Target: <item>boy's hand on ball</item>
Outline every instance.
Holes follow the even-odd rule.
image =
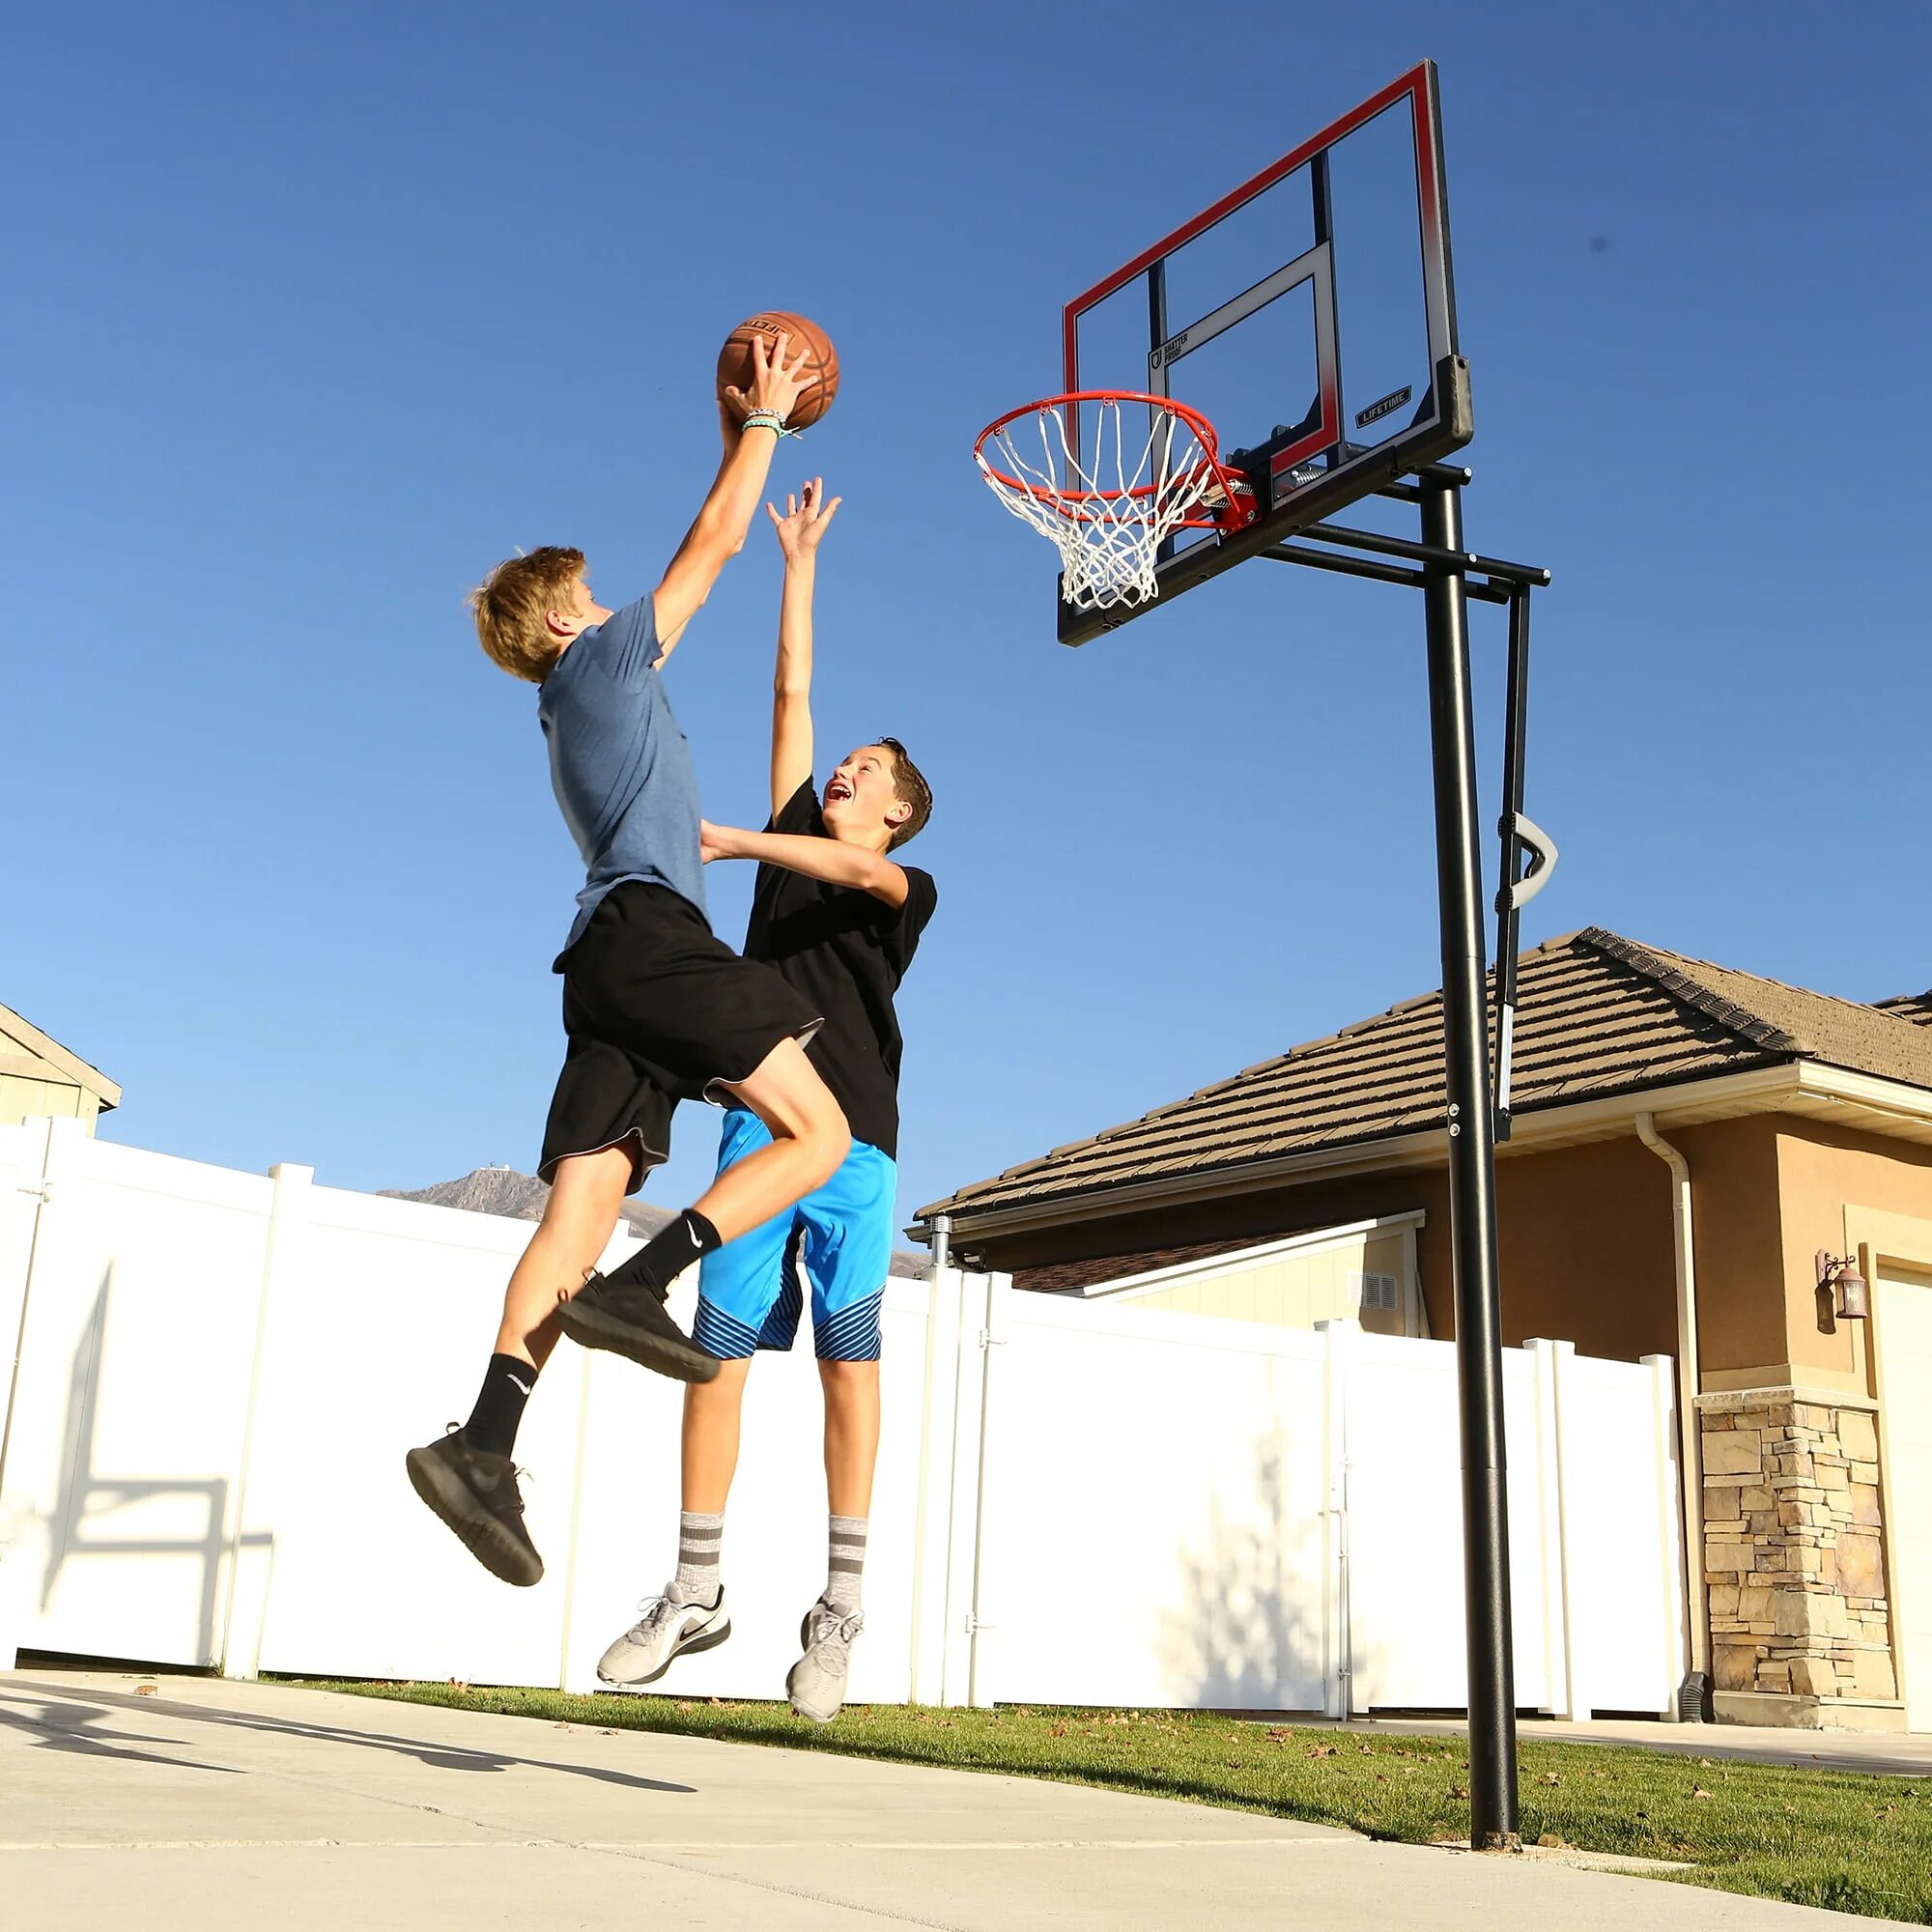
[[[748,393],[733,386],[726,389],[725,396],[740,401],[740,416],[751,410],[768,411],[786,420],[803,390],[810,384],[807,367],[810,347],[803,344],[792,354],[790,334],[781,330],[773,340],[758,336],[752,343],[753,374]]]
[[[776,529],[782,553],[788,562],[814,553],[842,498],[825,499],[822,478],[815,478],[805,484],[802,496],[788,494],[785,514],[781,517],[771,502],[766,503],[767,512]]]

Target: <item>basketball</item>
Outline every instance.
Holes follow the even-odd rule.
[[[829,409],[838,390],[839,367],[837,354],[825,331],[807,318],[787,312],[761,312],[737,326],[721,349],[717,365],[717,384],[721,397],[728,385],[749,391],[753,373],[753,342],[761,336],[772,342],[781,331],[790,336],[789,351],[794,355],[801,346],[807,348],[806,373],[811,380],[800,393],[786,421],[789,429],[805,429],[816,423]]]

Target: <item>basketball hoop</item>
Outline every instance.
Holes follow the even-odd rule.
[[[1062,562],[1062,598],[1074,609],[1099,611],[1150,602],[1158,595],[1157,567],[1164,542],[1182,527],[1236,531],[1252,523],[1257,513],[1252,486],[1220,462],[1213,426],[1187,406],[1160,396],[1110,390],[1073,392],[1031,403],[1001,417],[980,433],[974,449],[975,462],[1004,505],[1054,544]],[[1146,410],[1149,426],[1144,440],[1128,410]],[[1079,412],[1084,404],[1094,420],[1083,435]]]

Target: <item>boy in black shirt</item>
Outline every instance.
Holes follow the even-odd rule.
[[[811,611],[817,547],[838,507],[815,480],[774,520],[785,559],[772,740],[772,822],[763,834],[704,825],[705,859],[751,858],[760,862],[745,956],[770,962],[825,1018],[807,1054],[848,1118],[852,1151],[830,1181],[777,1217],[704,1258],[694,1340],[723,1362],[717,1379],[687,1389],[683,1430],[683,1503],[677,1574],[637,1625],[609,1647],[598,1669],[606,1683],[634,1688],[660,1678],[679,1653],[715,1647],[730,1634],[718,1572],[724,1511],[737,1458],[742,1392],[753,1353],[792,1346],[809,1284],[826,1411],[825,1457],[831,1516],[827,1589],[808,1613],[787,1691],[798,1714],[826,1722],[841,1709],[852,1643],[861,1627],[860,1585],[879,1430],[880,1313],[893,1247],[900,1036],[892,1001],[937,900],[931,876],[889,857],[927,822],[931,792],[897,740],[878,740],[848,754],[818,796],[812,780]],[[735,1106],[725,1115],[719,1172],[758,1151],[770,1136],[755,1113]]]

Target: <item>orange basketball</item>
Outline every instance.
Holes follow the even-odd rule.
[[[728,385],[749,391],[753,373],[753,341],[761,335],[771,342],[781,331],[789,337],[788,352],[794,355],[802,345],[808,350],[806,372],[811,380],[799,395],[786,421],[789,429],[805,429],[817,422],[830,407],[838,389],[839,366],[836,351],[824,330],[807,318],[788,312],[764,312],[746,320],[733,330],[719,354],[716,382],[721,395]]]

